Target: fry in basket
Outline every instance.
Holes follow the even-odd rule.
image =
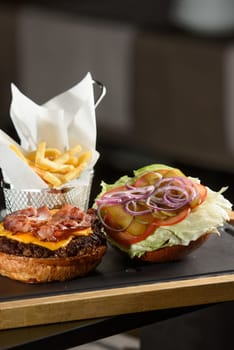
[[[45,157],[51,160],[54,160],[58,158],[62,153],[61,151],[56,148],[46,148],[45,153]],[[35,162],[36,152],[38,151],[32,151],[34,152],[30,152],[27,156],[28,159],[34,162]]]
[[[28,160],[19,148],[14,144],[10,144],[10,149],[16,153],[21,159],[27,163],[28,163]]]
[[[89,160],[91,157],[91,153],[90,151],[86,151],[88,152],[84,152],[79,158],[78,161],[78,165],[71,171],[66,174],[62,177],[62,182],[65,183],[70,181],[80,176],[81,172],[84,170],[87,165]]]
[[[72,148],[71,148],[59,156],[55,159],[55,163],[60,164],[68,164],[77,165],[77,161],[78,159],[76,155],[80,152],[82,151],[82,147],[79,144]]]

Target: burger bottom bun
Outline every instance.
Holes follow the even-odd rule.
[[[193,251],[201,246],[208,238],[210,234],[211,233],[205,233],[204,235],[200,236],[197,240],[193,241],[190,242],[190,244],[186,246],[182,245],[178,245],[162,248],[154,251],[146,252],[141,256],[136,258],[138,260],[150,262],[157,262],[159,263],[164,262],[177,261],[182,259]]]
[[[85,254],[77,257],[55,258],[35,258],[12,255],[0,252],[0,275],[26,283],[39,283],[55,281],[63,281],[73,279],[80,276],[84,276],[94,270],[101,261],[104,254],[105,254],[107,247],[103,245],[95,248],[91,254]]]

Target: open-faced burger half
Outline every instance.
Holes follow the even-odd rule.
[[[89,209],[85,212],[78,208],[68,204],[61,208],[50,210],[45,206],[39,208],[29,207],[15,212],[6,216],[0,226],[0,274],[19,281],[30,283],[38,283],[54,281],[65,281],[79,276],[83,276],[94,270],[101,261],[107,249],[106,239],[101,232],[100,222],[95,209]]]
[[[198,247],[213,233],[219,234],[217,228],[222,225],[228,220],[232,205],[222,194],[227,188],[222,188],[218,193],[200,183],[199,179],[186,176],[178,169],[161,164],[153,164],[134,171],[134,177],[124,176],[113,184],[101,183],[102,189],[95,202],[96,207],[106,235],[111,244],[128,253],[129,257],[151,262],[162,262],[179,260]]]

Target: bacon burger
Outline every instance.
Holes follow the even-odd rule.
[[[101,231],[100,222],[94,209],[89,209],[86,213],[76,207],[70,205],[66,205],[60,209],[49,210],[46,206],[37,209],[33,207],[29,207],[15,212],[6,216],[0,226],[0,274],[16,280],[28,283],[38,283],[54,281],[63,281],[86,275],[95,269],[100,262],[107,249],[106,240]]]
[[[198,247],[208,238],[211,233],[219,233],[217,228],[228,220],[232,205],[222,194],[227,188],[222,188],[219,192],[215,192],[200,183],[199,179],[186,176],[178,169],[161,164],[153,164],[134,171],[134,177],[123,176],[112,185],[101,182],[102,190],[95,202],[99,216],[104,228],[105,234],[110,243],[128,254],[132,258],[150,262],[163,262],[179,260]]]

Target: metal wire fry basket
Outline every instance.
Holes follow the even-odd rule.
[[[11,213],[18,210],[31,206],[37,208],[41,207],[45,205],[50,209],[59,208],[66,204],[70,204],[74,206],[78,207],[84,211],[88,209],[93,176],[93,172],[90,172],[89,184],[77,184],[73,186],[67,186],[60,189],[45,189],[41,190],[35,189],[19,189],[11,188],[8,184],[2,183],[2,188],[4,196],[6,213]]]

